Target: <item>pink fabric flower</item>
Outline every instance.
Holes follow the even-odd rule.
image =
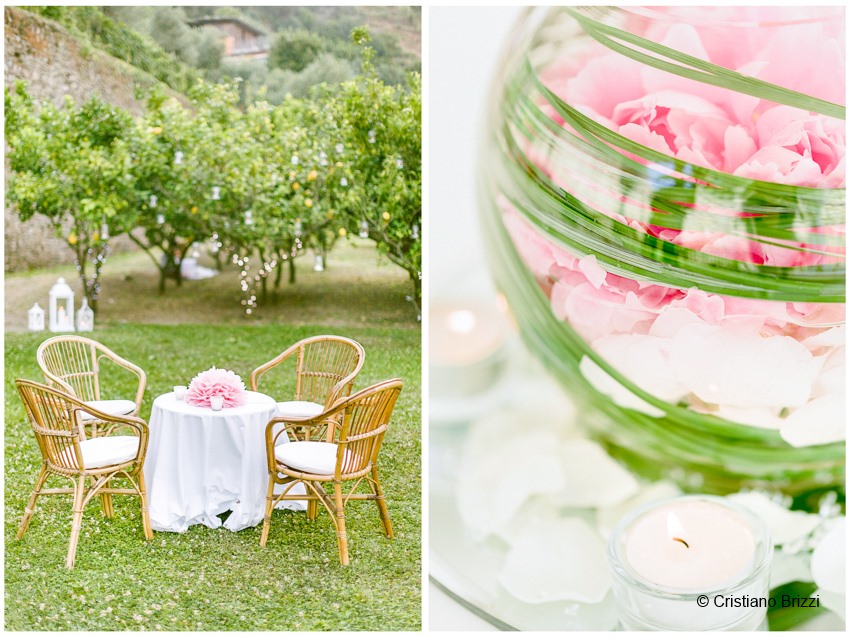
[[[188,387],[185,397],[186,402],[195,406],[210,407],[210,398],[214,396],[220,396],[224,399],[223,407],[232,407],[244,404],[246,397],[245,386],[240,376],[231,371],[214,367],[195,376]]]

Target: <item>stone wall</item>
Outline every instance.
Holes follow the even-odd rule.
[[[70,35],[61,25],[19,9],[6,7],[4,12],[5,28],[5,87],[12,87],[17,79],[27,81],[29,94],[38,101],[51,101],[59,106],[67,94],[77,101],[84,101],[94,93],[98,93],[103,99],[136,115],[143,112],[143,103],[134,97],[135,86],[146,88],[160,84],[157,80],[136,68],[106,54]],[[73,257],[64,240],[58,239],[44,218],[36,217],[24,223],[20,221],[15,211],[5,208],[5,271],[10,272],[72,262]],[[114,239],[111,243],[113,253],[136,247],[123,237]],[[169,90],[172,96],[187,104],[185,97]]]

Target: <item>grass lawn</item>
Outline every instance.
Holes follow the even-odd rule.
[[[137,497],[114,496],[115,518],[103,518],[97,498],[86,507],[74,571],[63,568],[71,526],[71,496],[42,496],[24,539],[14,537],[40,465],[40,455],[13,382],[15,378],[43,379],[35,361],[36,346],[49,334],[20,332],[16,322],[35,299],[45,306],[47,289],[59,275],[72,279],[67,268],[6,277],[7,326],[5,356],[5,629],[18,630],[419,630],[421,610],[421,430],[420,333],[412,306],[403,299],[409,292],[406,274],[391,265],[376,265],[375,252],[355,243],[334,251],[330,269],[320,275],[301,265],[298,284],[284,287],[280,298],[261,307],[257,320],[245,320],[238,302],[238,277],[229,271],[210,281],[188,282],[162,299],[155,295],[155,271],[136,253],[107,262],[103,305],[92,337],[144,368],[149,378],[141,417],[149,419],[152,399],[214,364],[237,371],[247,382],[250,371],[301,338],[318,333],[336,333],[357,339],[366,349],[366,361],[354,390],[394,376],[406,381],[381,451],[382,481],[396,535],[394,541],[384,537],[376,505],[359,501],[346,508],[351,560],[349,568],[339,566],[334,530],[323,508],[316,522],[308,523],[303,512],[275,511],[267,549],[259,548],[261,525],[238,532],[193,525],[186,534],[156,532],[153,542],[144,541]],[[286,369],[263,376],[261,391],[286,397],[292,388]],[[104,381],[117,395],[130,392],[132,377],[107,376]],[[47,486],[65,486],[56,477]]]

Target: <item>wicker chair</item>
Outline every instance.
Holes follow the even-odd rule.
[[[42,455],[42,467],[17,533],[17,538],[21,539],[25,533],[35,509],[37,498],[42,495],[74,494],[72,529],[66,563],[67,569],[73,569],[84,508],[93,497],[100,495],[105,517],[114,516],[111,497],[116,494],[139,495],[141,502],[144,536],[149,540],[154,538],[149,517],[143,468],[148,442],[148,427],[144,421],[134,416],[117,416],[98,411],[73,396],[42,384],[18,379],[16,384]],[[98,438],[86,438],[83,412],[88,412],[109,425],[106,433]],[[65,478],[73,483],[73,488],[43,488],[50,474]],[[111,488],[110,480],[122,476],[130,481],[132,488]],[[128,429],[130,435],[109,435],[120,429]]]
[[[266,427],[266,444],[269,478],[265,516],[260,545],[266,547],[273,508],[282,500],[308,500],[308,519],[316,519],[319,503],[329,512],[336,531],[340,563],[348,566],[349,558],[345,519],[345,507],[349,500],[375,500],[387,537],[394,536],[378,474],[378,454],[394,407],[403,384],[399,378],[379,383],[340,400],[329,410],[309,423],[302,420],[273,419]],[[300,482],[305,485],[308,495],[289,494],[292,487]],[[277,445],[277,438],[293,433],[294,441]],[[354,493],[364,480],[369,484],[370,493]],[[333,494],[325,491],[322,482],[333,482]],[[343,494],[343,482],[355,481],[347,493]],[[276,484],[285,485],[280,494],[273,494]]]
[[[279,414],[284,417],[297,418],[314,418],[334,405],[339,398],[350,394],[356,377],[363,365],[365,358],[365,353],[361,345],[355,341],[344,337],[323,335],[304,339],[291,346],[277,357],[254,370],[250,377],[250,388],[257,392],[260,379],[264,374],[293,356],[297,356],[296,367],[296,380],[294,401],[278,402]]]
[[[54,386],[86,403],[95,410],[112,415],[139,415],[146,384],[146,376],[144,371],[132,363],[122,358],[100,343],[84,337],[72,335],[60,335],[44,341],[39,347],[37,353],[37,360],[48,385]],[[134,400],[103,400],[100,382],[101,359],[105,359],[137,376],[138,384]],[[100,425],[109,423],[99,421],[91,412],[84,412],[82,416],[91,437],[97,437]]]

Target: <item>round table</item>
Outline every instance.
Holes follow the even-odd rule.
[[[248,392],[244,405],[215,411],[207,407],[196,407],[175,398],[173,392],[159,396],[154,401],[149,425],[150,437],[144,469],[148,488],[150,520],[155,531],[185,532],[190,525],[203,524],[211,528],[223,526],[219,514],[232,511],[223,525],[233,532],[257,525],[264,519],[268,476],[265,442],[265,429],[269,420],[279,414],[274,398],[258,392]],[[306,502],[288,501],[279,503],[278,508],[306,510]],[[296,485],[291,493],[304,493],[304,485]]]

